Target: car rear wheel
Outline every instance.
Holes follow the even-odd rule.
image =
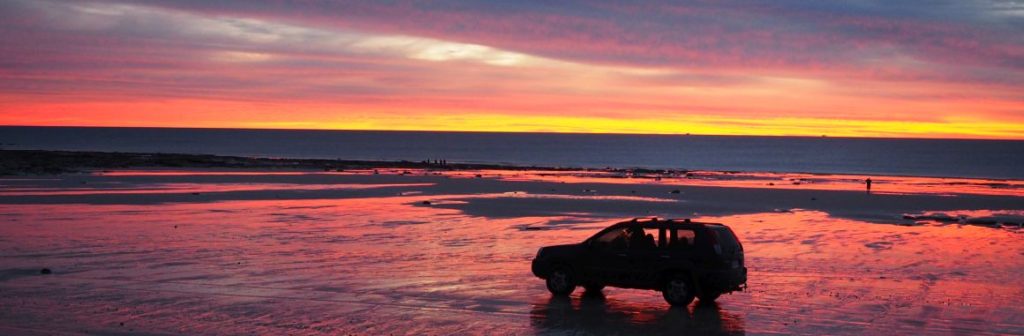
[[[689,304],[693,301],[695,295],[694,291],[694,287],[686,275],[678,274],[668,278],[663,287],[662,292],[664,299],[673,306],[685,306]]]
[[[546,280],[546,286],[553,295],[562,296],[568,295],[574,291],[576,286],[570,269],[563,267],[557,267],[548,276]]]

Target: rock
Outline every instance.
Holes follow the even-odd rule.
[[[973,218],[971,219],[966,220],[967,225],[968,224],[979,225],[989,225],[989,226],[998,224],[997,223],[997,221],[992,219],[984,218]]]
[[[421,204],[425,205],[429,205],[433,204],[429,201],[425,201],[427,200],[423,201],[422,200]]]
[[[42,270],[41,268],[40,274],[45,274],[43,275],[50,274],[53,272],[48,268],[43,268]]]

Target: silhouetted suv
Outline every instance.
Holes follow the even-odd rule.
[[[568,295],[581,285],[588,291],[599,291],[607,286],[661,291],[666,301],[672,305],[688,305],[696,296],[702,301],[712,302],[722,294],[742,290],[745,286],[747,273],[742,246],[730,228],[722,224],[692,222],[688,220],[662,220],[654,219],[635,219],[614,224],[579,244],[550,246],[541,248],[532,263],[532,272],[538,277],[546,280],[547,289],[555,295]]]

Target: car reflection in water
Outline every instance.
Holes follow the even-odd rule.
[[[538,334],[560,334],[564,333],[642,335],[670,335],[689,334],[712,335],[745,335],[744,322],[741,316],[723,311],[717,303],[703,304],[698,302],[687,307],[668,308],[664,305],[652,305],[636,304],[621,300],[609,299],[601,293],[592,293],[586,292],[578,298],[553,296],[544,298],[533,304],[531,312],[531,325]]]

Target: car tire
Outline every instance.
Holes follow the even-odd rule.
[[[695,296],[695,288],[689,277],[684,274],[674,274],[666,279],[662,289],[662,293],[665,300],[672,306],[687,306],[692,302]]]
[[[711,292],[713,293],[709,293],[698,295],[699,300],[704,303],[710,303],[715,301],[722,293],[718,292]]]
[[[572,271],[568,268],[564,267],[556,267],[551,271],[546,280],[546,287],[553,295],[560,296],[566,296],[570,294],[575,290],[576,286],[574,282]]]
[[[587,284],[589,285],[584,285],[585,291],[588,292],[597,293],[602,291],[605,286],[606,285],[592,284]]]

